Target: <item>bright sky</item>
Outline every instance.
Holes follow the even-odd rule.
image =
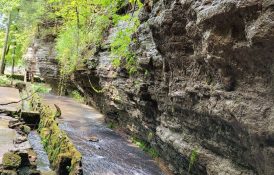
[[[1,13],[0,16],[0,28],[1,28],[5,27],[3,25],[3,17]]]

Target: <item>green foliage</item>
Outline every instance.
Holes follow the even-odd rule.
[[[1,8],[0,11],[0,15],[3,14],[3,20],[4,26],[7,22],[7,14],[11,13],[11,23],[8,44],[8,49],[6,55],[6,64],[11,65],[14,58],[15,65],[23,64],[21,59],[23,55],[26,51],[35,35],[37,29],[36,27],[45,12],[44,4],[44,0],[1,0],[0,3]],[[4,34],[5,33],[4,28],[0,29],[0,45],[1,49],[3,48],[4,40],[5,39]]]
[[[61,71],[60,86],[59,90],[61,95],[64,90],[66,83],[72,73],[82,67],[86,59],[92,57],[98,50],[101,46],[107,34],[109,28],[115,26],[118,28],[118,33],[111,39],[111,54],[113,58],[113,66],[118,67],[125,62],[125,66],[129,73],[132,74],[137,71],[136,56],[130,49],[129,44],[133,42],[131,37],[139,25],[139,21],[137,17],[138,11],[142,6],[141,0],[131,0],[127,1],[121,0],[37,0],[1,0],[1,8],[0,13],[12,12],[12,23],[9,44],[10,48],[6,58],[8,65],[12,63],[13,58],[15,58],[16,64],[20,64],[22,56],[26,51],[38,30],[40,39],[47,39],[49,35],[56,37],[56,44],[57,58],[60,64]],[[131,3],[132,10],[132,14],[118,15],[116,12],[128,2]],[[4,31],[0,29],[1,40],[4,36]],[[127,27],[119,27],[119,23],[125,23]]]
[[[48,0],[48,4],[54,9],[50,16],[54,19],[62,19],[62,26],[57,35],[57,42],[56,46],[57,54],[61,69],[60,91],[64,90],[64,87],[66,80],[73,72],[82,67],[84,61],[94,55],[99,47],[100,47],[105,38],[104,37],[109,28],[114,25],[118,26],[122,22],[128,24],[126,28],[120,28],[116,36],[111,40],[111,53],[114,58],[113,63],[113,67],[119,67],[122,59],[126,59],[126,67],[130,74],[136,72],[136,57],[133,52],[130,51],[129,46],[131,42],[131,36],[136,30],[139,25],[139,21],[138,18],[130,14],[118,16],[116,13],[119,8],[127,3],[126,1],[120,0],[92,0],[88,2],[85,0],[69,0],[65,1],[61,0]],[[130,0],[129,2],[132,3],[132,6],[136,5],[135,10],[139,9],[142,5],[140,1]]]
[[[107,127],[111,129],[116,129],[117,128],[117,124],[113,122],[109,122],[111,123],[108,123]]]
[[[52,90],[51,89],[48,85],[41,83],[35,83],[30,86],[32,86],[32,90],[39,93],[44,94],[48,93]]]
[[[0,11],[1,13],[5,13],[10,12],[19,6],[20,2],[20,0],[1,0],[0,3]]]
[[[133,17],[129,14],[121,17],[115,17],[119,20],[115,19],[118,21],[116,25],[117,25],[118,31],[112,40],[111,45],[111,53],[113,57],[114,58],[112,63],[114,67],[118,67],[121,66],[122,59],[126,59],[126,63],[125,66],[129,73],[130,74],[134,74],[137,70],[136,55],[130,49],[130,45],[132,41],[131,37],[132,37],[133,34],[137,29],[140,24],[138,17]],[[126,28],[120,27],[118,26],[122,23],[128,24]]]
[[[193,150],[192,151],[190,157],[190,161],[188,169],[188,174],[189,174],[192,168],[196,162],[198,158],[198,152],[197,151],[199,150],[195,149]]]
[[[1,76],[0,77],[0,86],[6,86],[11,84],[11,80],[5,75]]]
[[[12,86],[12,84],[16,84],[17,83],[22,81],[16,79],[12,79],[11,77],[6,75],[2,75],[1,77],[0,75],[0,86]]]
[[[42,139],[42,144],[46,147],[47,147],[49,143],[50,135],[48,135]]]
[[[77,101],[81,103],[85,102],[84,101],[84,97],[77,91],[75,90],[70,93],[70,97],[71,97]]]
[[[132,137],[131,139],[132,143],[136,145],[144,151],[148,153],[151,157],[155,158],[159,157],[159,154],[156,149],[150,146],[150,144],[144,141],[139,139],[136,137]]]
[[[58,38],[57,37],[57,42],[56,46],[58,55],[57,58],[58,59],[62,69],[61,70],[61,74],[67,75],[71,73],[75,70],[77,64],[78,52],[76,44],[77,32],[77,28],[74,26],[65,26],[65,27],[61,32]]]

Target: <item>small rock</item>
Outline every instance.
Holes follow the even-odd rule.
[[[31,128],[30,127],[26,125],[22,125],[20,129],[22,129],[20,130],[27,134],[29,134],[31,132]]]
[[[20,144],[26,141],[27,141],[27,137],[25,136],[21,136],[17,138],[16,139],[14,142],[16,144]]]
[[[94,136],[92,136],[88,138],[89,141],[94,142],[98,142],[99,141],[98,137]]]
[[[31,155],[28,157],[30,162],[33,164],[36,162],[37,158],[36,156],[31,156]]]
[[[10,121],[9,124],[9,128],[13,129],[20,126],[21,125],[26,124],[24,122],[16,121]]]

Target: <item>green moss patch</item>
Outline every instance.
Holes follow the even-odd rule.
[[[14,170],[0,170],[0,174],[3,175],[17,175],[17,172]]]
[[[3,161],[2,161],[4,168],[11,169],[15,169],[19,168],[20,164],[21,166],[21,161],[22,161],[20,156],[14,153],[8,152],[9,153],[5,153],[3,156]]]

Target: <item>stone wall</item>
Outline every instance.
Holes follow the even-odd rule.
[[[106,115],[107,119],[118,123],[130,133],[136,135],[156,147],[163,158],[170,164],[170,168],[177,174],[186,174],[189,168],[191,152],[197,149],[198,157],[191,169],[191,174],[201,174],[215,175],[219,174],[236,175],[245,174],[274,175],[274,109],[273,105],[274,35],[274,3],[270,0],[172,0],[147,0],[140,14],[141,25],[135,35],[136,43],[132,44],[132,49],[138,56],[137,61],[140,66],[136,74],[129,76],[124,68],[114,69],[112,65],[107,41],[103,44],[107,47],[101,50],[97,54],[88,60],[86,70],[82,70],[75,73],[73,81],[86,96],[90,104],[96,106]],[[94,88],[103,89],[102,93],[94,90]]]

